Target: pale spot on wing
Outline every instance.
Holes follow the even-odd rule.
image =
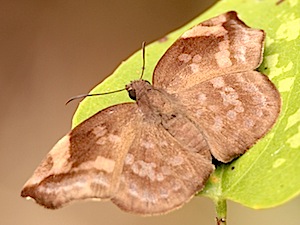
[[[218,113],[220,109],[219,106],[215,105],[209,105],[208,108],[210,111]]]
[[[37,187],[39,193],[44,193],[44,195],[50,194],[48,195],[55,195],[59,194],[59,201],[63,202],[71,197],[78,197],[75,195],[88,195],[91,193],[91,189],[86,186],[88,182],[87,181],[87,180],[82,177],[82,179],[78,180],[77,179],[79,178],[71,177],[67,177],[67,178],[62,180],[59,184],[51,182],[46,183]],[[61,194],[59,193],[63,193],[63,195]]]
[[[243,90],[245,88],[245,84],[247,84],[247,82],[244,78],[243,76],[236,76],[236,79],[238,83],[243,83],[242,88]]]
[[[156,177],[157,181],[163,181],[165,177],[164,176],[162,173],[157,173]]]
[[[141,146],[147,148],[145,149],[150,149],[154,148],[155,145],[151,142],[147,141],[142,141]]]
[[[168,146],[168,142],[167,142],[164,140],[163,140],[159,142],[161,147],[163,147],[163,148]]]
[[[182,186],[181,182],[179,182],[181,181],[177,179],[173,181],[173,185],[172,186],[174,191],[178,191]]]
[[[240,31],[241,42],[243,42],[245,43],[240,45],[243,46],[247,46],[249,41],[250,42],[251,42],[252,45],[256,45],[257,43],[252,41],[250,38],[251,36],[252,38],[251,32],[253,31],[248,31],[244,29],[240,29],[239,31]]]
[[[222,50],[216,53],[215,54],[215,58],[219,67],[224,68],[232,66],[232,63],[230,59],[230,52],[227,50]]]
[[[190,54],[187,54],[183,53],[178,56],[178,60],[184,62],[185,63],[189,62],[192,58]]]
[[[252,97],[253,101],[258,105],[262,106],[262,107],[266,106],[266,97],[263,95],[258,93]]]
[[[98,125],[100,126],[96,126],[93,128],[93,132],[96,136],[100,137],[103,136],[107,133],[107,129],[106,126],[104,126]]]
[[[105,145],[107,140],[107,138],[106,137],[103,137],[99,138],[97,141],[96,139],[96,144],[99,145]]]
[[[257,86],[255,84],[247,82],[244,82],[244,86],[243,84],[242,89],[246,91],[251,93],[252,92],[259,92],[259,90]]]
[[[237,115],[237,113],[233,110],[229,110],[226,115],[229,120],[235,120]]]
[[[253,30],[240,29],[240,44],[238,48],[237,48],[234,56],[238,62],[243,63],[247,63],[246,55],[247,51],[247,46],[251,43],[253,49],[257,49],[262,47],[260,47],[261,43],[259,42],[253,42],[252,38],[253,36]]]
[[[131,196],[139,198],[139,200],[144,202],[151,203],[156,203],[158,199],[157,198],[156,194],[154,193],[149,192],[147,189],[142,189],[144,188],[139,187],[134,183],[130,183],[128,192]]]
[[[259,117],[262,117],[263,115],[263,111],[260,109],[256,109],[255,111],[255,115]]]
[[[231,105],[240,105],[241,103],[238,99],[238,94],[233,88],[229,87],[225,87],[224,90],[225,91],[220,91],[220,94],[223,100],[223,104],[226,106]]]
[[[70,145],[70,139],[69,135],[66,135],[53,147],[49,154],[50,154],[53,160],[53,164],[50,174],[58,174],[62,172],[66,172],[70,170],[71,166],[72,166],[71,163],[67,162],[67,160],[64,160],[70,158],[70,151],[69,153]]]
[[[151,193],[145,189],[142,193],[142,195],[140,197],[141,200],[145,202],[154,204],[156,203],[158,199],[157,198],[155,195],[156,194]]]
[[[137,189],[137,185],[133,183],[130,183],[129,186],[129,194],[135,197],[139,196],[138,195]]]
[[[175,156],[171,157],[166,161],[173,166],[177,166],[181,165],[184,161],[182,157],[180,156]]]
[[[189,65],[193,73],[197,73],[200,69],[200,68],[199,64],[193,63],[192,63]]]
[[[203,115],[203,110],[199,109],[195,112],[196,117],[199,118]]]
[[[164,189],[165,188],[161,188],[159,189],[160,197],[163,198],[168,198],[169,197],[169,193],[168,190]]]
[[[105,135],[107,134],[107,128],[106,126],[102,126],[98,125],[100,126],[95,126],[92,131],[95,135],[98,138],[96,142],[98,145],[102,145],[106,144],[107,138]]]
[[[161,169],[163,175],[167,175],[166,176],[171,174],[172,172],[169,166],[162,166]]]
[[[117,142],[120,142],[121,140],[120,136],[111,134],[109,134],[108,138],[110,142],[115,142],[113,143]]]
[[[252,119],[248,118],[247,117],[244,121],[244,126],[246,126],[248,128],[252,128],[254,125],[254,121]]]
[[[133,155],[129,153],[128,153],[125,158],[125,164],[128,165],[132,165],[134,161],[134,155]]]
[[[228,50],[229,48],[229,40],[226,40],[219,42],[218,45],[220,51],[224,50]]]
[[[242,103],[240,100],[236,99],[232,100],[231,103],[232,105],[236,105],[236,109],[237,107],[236,111],[242,110],[241,112],[245,111],[244,110],[245,109],[241,109],[242,105],[241,107]]]
[[[105,187],[109,187],[110,184],[106,176],[105,178],[103,175],[100,175],[95,177],[94,178],[92,182],[92,185],[99,185]]]
[[[221,117],[220,116],[216,116],[214,119],[214,123],[213,128],[215,131],[220,131],[223,127],[223,121]]]
[[[244,111],[244,107],[243,107],[240,105],[239,105],[235,107],[234,110],[239,113],[245,112]],[[240,101],[239,100],[239,102],[240,102]]]
[[[95,162],[92,163],[93,167],[99,170],[103,170],[107,172],[108,173],[109,173],[113,172],[115,165],[115,161],[107,158],[101,157],[103,156],[98,156],[95,161]]]
[[[240,45],[238,49],[237,47],[234,57],[237,61],[242,63],[246,62],[246,47],[242,45],[241,46]]]
[[[192,59],[192,62],[189,66],[193,73],[197,73],[200,69],[200,67],[198,63],[200,62],[202,57],[198,54],[197,54],[192,58],[192,56],[189,54],[183,53],[178,56],[178,60],[183,62],[186,63],[190,62]]]
[[[210,81],[212,84],[214,88],[220,88],[224,87],[225,83],[223,78],[221,77],[217,77],[215,78]]]
[[[222,25],[216,26],[208,26],[198,25],[187,31],[182,35],[182,38],[186,38],[204,36],[210,36],[212,35],[218,37],[226,35],[228,32]]]
[[[152,162],[150,163],[145,162],[141,160],[137,160],[139,161],[134,162],[132,166],[131,165],[132,172],[141,177],[145,177],[147,176],[150,180],[154,181],[156,178],[155,170],[156,166],[156,164]]]
[[[200,93],[198,96],[198,98],[199,102],[203,104],[205,102],[207,98],[207,97],[204,93]]]
[[[193,63],[200,63],[202,59],[202,57],[198,54],[194,55],[194,56],[192,60]]]
[[[227,92],[235,92],[234,88],[230,87],[231,86],[227,86],[223,89]]]

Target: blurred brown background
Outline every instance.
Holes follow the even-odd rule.
[[[142,217],[128,214],[121,211],[110,202],[88,202],[78,203],[56,211],[47,210],[18,196],[22,186],[42,159],[58,139],[69,130],[72,116],[76,106],[76,102],[65,107],[64,102],[71,96],[87,92],[115,69],[120,62],[139,49],[142,41],[152,42],[186,23],[212,5],[215,1],[176,0],[164,1],[159,0],[87,1],[70,0],[60,1],[1,1],[0,16],[0,88],[1,94],[0,161],[0,225],[63,225],[138,224],[201,224],[214,225],[214,204],[207,198],[195,198],[181,209],[167,215],[156,217]],[[272,209],[255,211],[229,202],[228,213],[230,225],[252,224],[293,225],[299,224],[299,198],[282,206]]]

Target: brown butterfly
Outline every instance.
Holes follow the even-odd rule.
[[[115,105],[102,110],[73,129],[56,144],[25,185],[21,193],[22,197],[31,197],[39,204],[52,209],[58,208],[74,200],[95,198],[102,199],[109,199],[122,209],[129,212],[147,215],[160,214],[176,209],[191,199],[197,192],[203,188],[214,168],[212,157],[222,162],[226,163],[243,154],[271,129],[279,114],[281,105],[280,95],[276,88],[266,76],[254,70],[262,62],[263,45],[265,34],[263,30],[249,28],[238,18],[236,12],[228,12],[199,24],[186,32],[168,49],[155,68],[152,85],[144,80],[136,80],[125,86],[130,96],[137,103],[127,103]]]

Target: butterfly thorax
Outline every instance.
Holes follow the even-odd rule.
[[[208,150],[208,146],[200,128],[196,126],[192,120],[188,118],[182,109],[182,107],[174,96],[159,88],[153,87],[148,81],[142,80],[138,80],[130,83],[126,88],[128,92],[131,97],[133,96],[142,114],[145,121],[156,124],[156,126],[160,126],[172,136],[180,143],[186,148],[194,152],[198,152],[210,160],[211,160],[211,156]]]
[[[154,119],[159,123],[161,123],[161,116],[170,114],[174,114],[174,113],[178,107],[176,107],[175,100],[172,96],[165,91],[164,90],[153,87],[148,81],[144,80],[137,80],[132,82],[126,86],[126,90],[127,90],[131,99],[135,100],[139,108],[146,118]]]

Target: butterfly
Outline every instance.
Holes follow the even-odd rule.
[[[158,63],[154,71],[152,83],[141,79],[132,82],[125,87],[134,102],[114,105],[100,111],[80,124],[59,140],[23,187],[21,196],[33,198],[37,203],[47,208],[56,209],[76,200],[97,198],[103,200],[110,200],[120,208],[128,212],[145,215],[162,214],[178,208],[191,199],[196,193],[204,188],[206,182],[215,169],[212,159],[226,163],[243,154],[270,130],[279,115],[281,104],[280,94],[272,82],[264,75],[254,70],[261,64],[265,34],[263,30],[250,28],[239,19],[236,12],[231,11],[205,21],[185,32],[165,53]]]

